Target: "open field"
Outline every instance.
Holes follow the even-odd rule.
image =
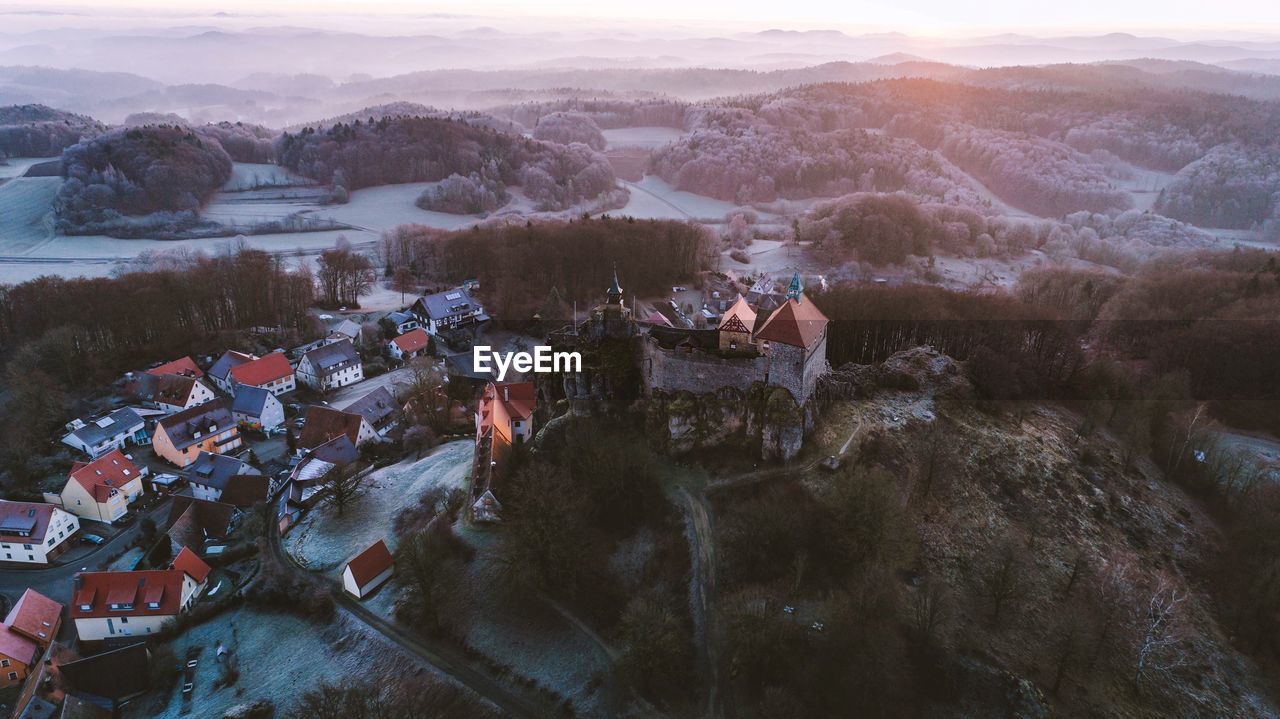
[[[442,445],[420,460],[410,459],[375,471],[364,483],[365,490],[340,516],[331,506],[322,505],[313,510],[284,539],[284,548],[303,566],[339,577],[346,561],[379,539],[384,539],[394,552],[396,542],[392,530],[395,518],[402,510],[415,504],[424,492],[434,487],[461,487],[471,466],[473,442],[463,440]]]
[[[628,127],[626,128],[606,129],[602,131],[610,149],[627,148],[638,148],[651,150],[681,138],[686,134],[683,130],[670,127]]]
[[[11,178],[21,177],[31,166],[49,161],[51,158],[42,157],[40,158],[31,158],[11,157],[13,158],[0,159],[0,181]]]

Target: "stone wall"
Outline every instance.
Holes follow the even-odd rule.
[[[660,347],[655,341],[648,340],[643,343],[642,372],[648,392],[659,391],[671,393],[686,391],[697,394],[708,393],[728,387],[744,391],[750,388],[753,382],[764,381],[769,360],[762,356],[725,359],[700,351],[687,352],[679,349],[668,350]]]

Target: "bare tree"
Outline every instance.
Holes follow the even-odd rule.
[[[1027,576],[1029,569],[1025,547],[1018,542],[1016,538],[1010,536],[1000,540],[992,549],[982,573],[982,584],[992,608],[991,623],[998,623],[1007,609],[1023,597],[1027,590]]]
[[[1134,671],[1133,680],[1135,687],[1141,689],[1145,682],[1158,677],[1168,677],[1174,670],[1191,663],[1185,640],[1185,629],[1182,616],[1182,607],[1188,595],[1184,590],[1180,591],[1172,578],[1162,574],[1148,594],[1135,604],[1134,628]]]
[[[365,474],[355,462],[342,466],[336,466],[323,476],[322,485],[325,492],[325,501],[335,507],[340,517],[345,510],[364,491]]]
[[[924,580],[911,597],[910,606],[910,613],[911,626],[916,640],[922,647],[938,647],[942,642],[942,636],[952,617],[952,598],[948,586],[940,579],[932,577]]]

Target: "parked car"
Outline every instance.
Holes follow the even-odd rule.
[[[94,534],[86,534],[81,535],[81,540],[84,542],[96,545],[102,545],[106,540],[101,536]]]

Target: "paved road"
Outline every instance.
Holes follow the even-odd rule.
[[[55,560],[66,564],[43,569],[9,568],[0,570],[0,592],[11,601],[16,600],[27,588],[31,588],[49,597],[65,604],[70,601],[72,589],[72,578],[83,566],[92,569],[129,545],[140,531],[141,516],[134,523],[87,554],[75,554],[75,549],[69,550],[70,554]],[[162,500],[145,513],[160,526],[169,509],[169,501]],[[80,532],[94,533],[93,524],[85,524]]]
[[[386,387],[395,395],[399,388],[410,384],[412,377],[412,368],[403,366],[367,380],[335,390],[326,399],[329,405],[337,409],[344,409],[357,400],[380,387]]]
[[[431,666],[496,705],[510,716],[533,718],[559,715],[559,705],[548,704],[542,697],[529,693],[518,687],[511,687],[492,676],[486,667],[477,663],[454,645],[427,639],[411,634],[404,629],[370,611],[342,591],[336,581],[308,572],[295,564],[290,556],[282,550],[279,534],[269,530],[269,549],[282,566],[300,575],[306,575],[329,584],[334,588],[338,607]]]

